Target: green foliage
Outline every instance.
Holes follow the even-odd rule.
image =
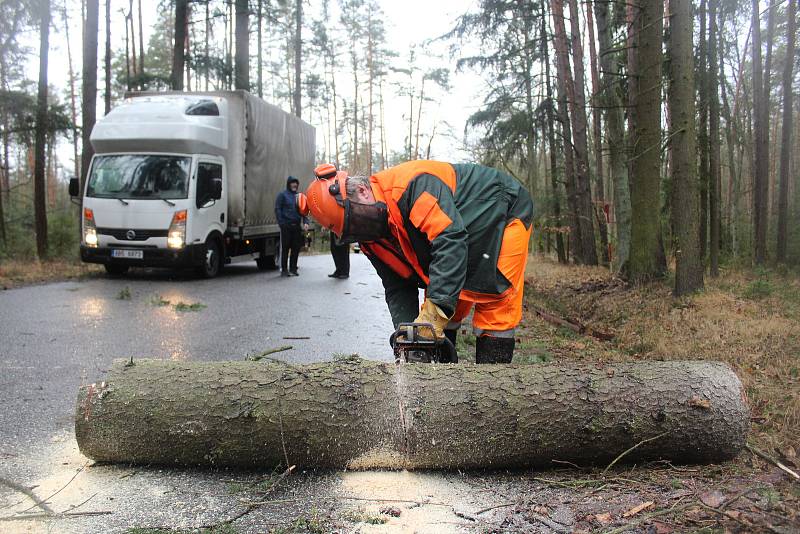
[[[158,307],[162,307],[170,305],[170,301],[163,299],[160,294],[153,294],[148,300],[148,304]]]
[[[769,277],[769,273],[765,270],[761,268],[756,270],[757,278],[748,285],[743,292],[743,297],[753,300],[757,300],[766,298],[772,295],[775,289],[773,284]]]
[[[173,306],[174,310],[180,312],[194,312],[199,311],[208,307],[204,304],[200,303],[186,303],[181,301],[177,303]]]
[[[130,289],[127,285],[119,291],[116,298],[119,300],[131,300],[131,293]]]

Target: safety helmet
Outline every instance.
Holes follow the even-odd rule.
[[[323,226],[329,229],[337,236],[340,243],[350,243],[358,241],[372,241],[388,234],[388,214],[386,205],[382,202],[363,204],[348,198],[346,189],[348,174],[343,171],[337,171],[335,166],[331,164],[319,165],[315,170],[316,179],[307,188],[303,202],[307,204],[306,210]]]
[[[307,206],[306,210],[322,225],[341,237],[344,229],[346,188],[347,173],[343,171],[337,171],[333,164],[324,164],[316,167],[315,172],[316,179],[308,186],[304,196],[306,197],[303,201]]]

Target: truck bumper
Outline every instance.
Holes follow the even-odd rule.
[[[173,268],[190,267],[202,265],[206,257],[206,247],[204,243],[188,245],[179,250],[156,248],[143,248],[143,259],[117,258],[111,257],[111,251],[113,247],[92,247],[80,246],[80,253],[82,261],[87,263],[110,264],[133,267],[162,267]]]

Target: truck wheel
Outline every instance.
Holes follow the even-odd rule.
[[[114,276],[119,276],[125,274],[129,270],[129,266],[125,265],[113,264],[104,264],[105,269],[108,274]]]
[[[278,268],[275,255],[269,255],[265,256],[262,256],[256,259],[257,266],[260,271],[272,271]]]
[[[206,256],[204,261],[197,269],[199,275],[205,278],[214,278],[219,274],[222,268],[222,246],[219,239],[212,236],[207,239],[206,244]]]

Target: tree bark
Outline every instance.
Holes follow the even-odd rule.
[[[603,98],[607,143],[609,151],[609,168],[613,186],[614,218],[616,225],[617,246],[613,269],[618,273],[627,269],[630,247],[631,218],[630,193],[625,150],[623,100],[622,96],[620,68],[622,62],[619,57],[620,53],[614,50],[612,38],[612,26],[609,13],[609,3],[597,0],[594,5],[598,28],[599,58],[601,71],[603,72]],[[617,5],[618,14],[624,12],[624,7]]]
[[[249,91],[250,87],[249,76],[249,11],[248,0],[236,0],[235,7],[235,79],[235,89]]]
[[[709,104],[709,172],[710,250],[710,277],[717,277],[719,273],[720,234],[721,230],[720,209],[721,195],[721,165],[720,132],[719,122],[720,118],[718,82],[717,49],[718,44],[717,25],[717,0],[709,0],[708,72]]]
[[[666,264],[661,237],[660,210],[661,159],[662,49],[664,5],[662,0],[639,0],[640,9],[634,20],[634,38],[636,45],[636,69],[629,74],[638,77],[635,95],[635,128],[632,133],[633,141],[631,188],[632,225],[629,274],[632,281],[643,281],[663,276],[666,271]]]
[[[779,198],[778,203],[778,220],[776,258],[778,262],[785,262],[787,258],[788,224],[788,204],[790,172],[790,162],[792,150],[792,123],[793,105],[792,84],[796,39],[796,20],[797,0],[790,0],[787,12],[787,46],[783,74],[783,120],[781,138]]]
[[[674,294],[680,296],[701,289],[703,285],[703,260],[700,250],[700,235],[698,229],[700,217],[695,139],[694,67],[693,62],[691,0],[670,0],[669,7],[671,16],[669,46],[671,60],[670,65],[669,105],[671,118],[670,148],[672,156],[672,223],[675,241],[676,272]]]
[[[188,7],[188,0],[176,0],[175,5],[175,21],[173,50],[171,80],[173,90],[182,91],[184,86],[185,54],[185,46],[187,25]]]
[[[721,461],[732,458],[744,447],[750,419],[740,380],[726,364],[715,362],[646,362],[610,364],[482,365],[400,365],[361,360],[356,357],[329,363],[302,365],[250,362],[182,362],[147,360],[117,362],[105,381],[81,387],[78,395],[75,432],[81,453],[96,461],[147,464],[270,467],[280,465],[358,469],[377,468],[443,468],[452,469],[549,465],[552,459],[602,465],[639,443],[623,460],[667,459],[683,462]]]
[[[42,0],[39,5],[40,11],[40,20],[39,77],[38,81],[35,144],[34,191],[34,208],[37,255],[40,260],[46,259],[48,246],[47,231],[46,196],[46,144],[48,125],[48,73],[49,29],[51,17],[49,0]]]

